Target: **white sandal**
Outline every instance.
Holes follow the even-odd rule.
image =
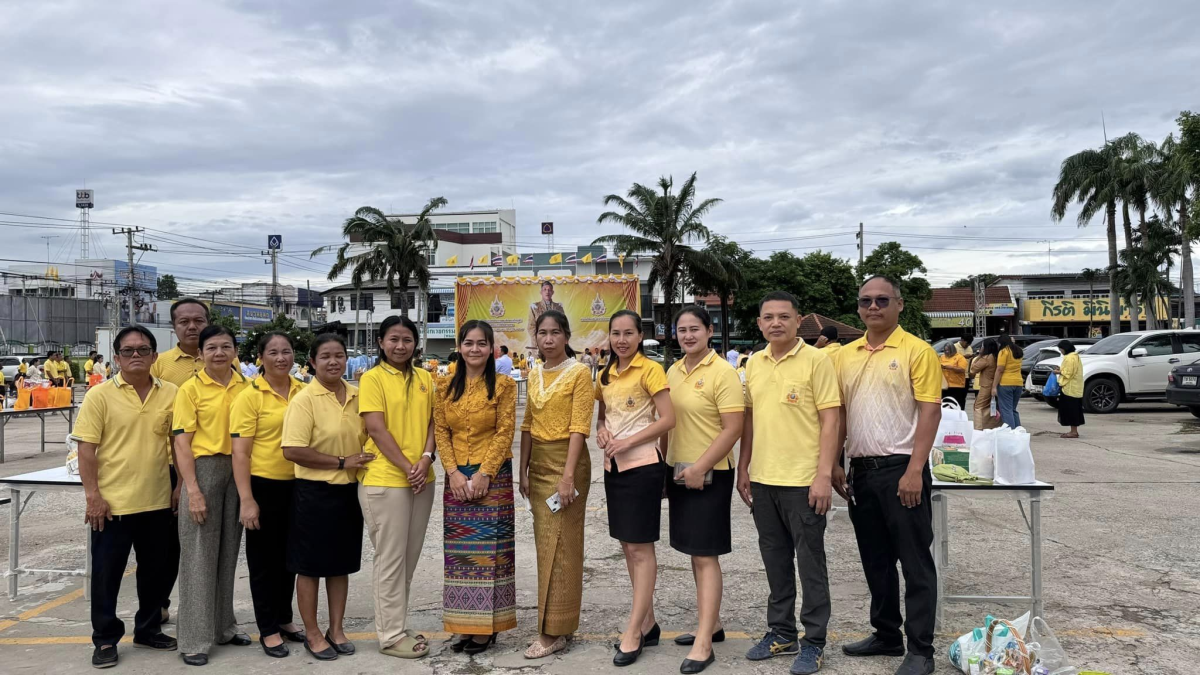
[[[567,641],[565,636],[560,636],[549,646],[545,648],[540,641],[536,641],[523,653],[526,659],[533,660],[545,658],[565,649]]]

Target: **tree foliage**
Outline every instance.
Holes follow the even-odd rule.
[[[593,241],[593,245],[612,245],[618,255],[642,255],[651,257],[648,286],[663,290],[666,320],[670,321],[674,313],[681,282],[695,272],[720,266],[710,254],[694,247],[693,243],[707,244],[712,235],[702,220],[721,200],[712,198],[696,203],[696,176],[694,172],[683,184],[676,195],[672,177],[660,177],[657,190],[637,183],[633,184],[625,196],[610,194],[604,198],[604,206],[616,209],[602,213],[597,220],[598,224],[615,224],[632,233],[602,236]],[[664,361],[668,368],[673,360],[672,340],[666,340],[664,346]]]
[[[982,280],[984,286],[987,287],[994,285],[999,279],[999,275],[991,273],[982,273],[977,275],[973,275],[957,280],[950,284],[949,288],[974,288],[974,282],[977,280]]]
[[[745,288],[744,267],[751,258],[751,253],[735,242],[718,235],[714,235],[703,250],[717,262],[717,266],[691,270],[689,275],[695,295],[715,295],[719,298],[721,309],[721,317],[722,353],[729,351],[732,325],[731,306],[732,299]]]
[[[291,339],[294,346],[296,364],[303,364],[307,362],[310,345],[314,337],[310,331],[298,328],[294,320],[285,315],[281,314],[276,316],[269,322],[256,326],[248,331],[244,341],[240,344],[238,349],[239,357],[243,362],[253,362],[258,356],[258,343],[262,336],[269,332],[278,331],[287,334]]]
[[[238,320],[231,316],[223,314],[210,307],[209,314],[209,324],[223,326],[230,330],[235,335],[241,335],[242,328]]]
[[[157,278],[157,284],[156,297],[160,300],[175,299],[180,297],[177,281],[173,275],[169,274],[165,274]]]
[[[770,258],[750,258],[743,264],[742,271],[745,281],[745,289],[735,297],[733,313],[742,335],[755,340],[762,339],[757,327],[758,304],[762,297],[771,291],[784,290],[797,297],[803,314],[816,313],[856,326],[862,326],[855,311],[857,284],[853,269],[849,262],[822,251],[815,251],[799,257],[788,251],[780,251],[772,254]]]
[[[932,297],[931,287],[927,279],[916,275],[928,273],[920,257],[907,251],[897,242],[884,242],[878,246],[864,260],[857,270],[860,281],[875,275],[885,276],[900,284],[905,307],[900,316],[900,324],[906,331],[921,337],[928,337],[931,327],[929,319],[923,312],[924,303]],[[857,297],[857,288],[851,296],[854,301]]]

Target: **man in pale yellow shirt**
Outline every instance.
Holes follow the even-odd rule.
[[[832,358],[835,353],[843,346],[838,342],[839,338],[839,333],[836,326],[826,326],[821,329],[820,334],[814,346],[823,350],[826,354]]]

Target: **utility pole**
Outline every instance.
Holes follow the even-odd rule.
[[[858,231],[856,236],[857,240],[857,245],[859,256],[859,268],[861,274],[861,269],[864,262],[865,243],[864,234],[864,227],[862,222],[859,223]]]
[[[59,237],[57,236],[43,235],[38,237],[46,241],[47,253],[47,271],[46,275],[50,277],[49,270],[51,263],[51,255],[50,250],[51,240]]]
[[[133,235],[144,232],[143,228],[137,227],[133,228],[113,228],[111,233],[126,236],[127,240],[128,286],[129,326],[137,325],[135,301],[137,293],[134,257],[134,251],[149,252],[157,251],[155,246],[144,244],[134,244]]]
[[[278,275],[277,260],[279,249],[271,249],[264,251],[261,254],[269,257],[269,260],[263,262],[272,265],[271,297],[270,302],[274,316],[280,314],[279,303]]]

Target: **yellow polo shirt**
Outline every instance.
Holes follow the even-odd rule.
[[[818,412],[841,405],[836,375],[832,360],[821,350],[808,346],[802,340],[779,360],[772,357],[770,345],[750,357],[745,369],[746,407],[752,409],[754,438],[749,474],[750,481],[773,486],[804,487],[811,485],[818,469],[820,426]]]
[[[378,366],[368,369],[361,378],[359,414],[374,412],[383,413],[385,425],[406,458],[414,464],[419,461],[424,451],[428,437],[429,425],[433,415],[434,387],[432,376],[428,371],[414,367],[411,376],[381,361]],[[373,439],[367,439],[365,451],[376,455],[375,459],[358,472],[358,480],[366,486],[399,488],[410,487],[406,474],[382,453]],[[434,480],[435,474],[431,464],[426,480]]]
[[[28,363],[24,361],[21,361],[18,368],[18,372],[23,375],[28,374]]]
[[[284,416],[281,446],[300,448],[306,447],[333,457],[345,457],[362,452],[365,433],[359,413],[359,389],[347,383],[345,404],[339,403],[336,395],[315,380],[293,396]],[[340,485],[355,483],[355,469],[312,469],[295,464],[294,478]]]
[[[841,343],[835,342],[831,342],[820,349],[827,355],[832,358],[835,353],[839,351],[842,347]]]
[[[94,362],[92,359],[88,359],[84,365],[84,369],[85,375],[91,375],[94,367]]]
[[[230,409],[235,398],[250,385],[250,381],[234,369],[228,384],[223,386],[212,379],[205,370],[201,370],[179,388],[174,408],[173,434],[193,433],[191,447],[194,458],[222,454],[231,456],[232,450],[230,431]]]
[[[60,377],[57,362],[48,359],[44,362],[43,371],[44,376],[48,379],[56,379]]]
[[[289,377],[290,387],[287,400],[281,397],[263,377],[259,376],[240,394],[234,399],[230,413],[230,438],[252,438],[251,459],[251,475],[273,480],[291,480],[295,478],[295,465],[282,456],[282,422],[289,402],[305,385]]]
[[[1022,359],[1014,357],[1010,348],[1006,347],[999,352],[997,363],[997,374],[996,376],[999,380],[998,386],[1023,386],[1024,379],[1021,373],[1021,363]]]
[[[966,386],[966,372],[961,372],[943,371],[943,375],[949,388],[962,388]],[[950,357],[943,355],[939,358],[940,365],[952,367],[961,368],[965,371],[967,367],[967,359],[957,352],[954,356]]]
[[[669,442],[666,461],[673,466],[678,462],[695,463],[709,448],[722,430],[721,414],[742,413],[745,406],[741,380],[733,366],[714,351],[710,352],[690,373],[686,371],[684,359],[675,362],[666,374],[677,425],[669,433]],[[732,447],[729,455],[713,467],[716,471],[733,469]]]
[[[158,355],[157,359],[151,367],[151,375],[172,383],[179,387],[204,368],[203,358],[199,357],[191,357],[177,345],[174,348]],[[240,372],[240,362],[235,358],[232,364],[234,370]]]
[[[605,403],[605,426],[615,439],[627,438],[641,431],[656,421],[656,406],[652,397],[669,387],[662,366],[639,353],[635,354],[629,365],[620,374],[616,363],[608,372],[608,385],[603,384],[601,375],[596,378],[594,398]],[[613,458],[619,470],[626,470],[656,463],[659,459],[656,448],[657,438],[643,444],[630,448]],[[611,463],[605,460],[604,467],[607,472],[612,468]]]
[[[836,355],[837,371],[846,412],[847,451],[850,457],[872,457],[912,454],[918,413],[918,402],[939,403],[941,398],[942,373],[940,360],[930,345],[898,326],[882,346],[872,350],[864,337],[849,344]]]
[[[97,478],[101,496],[108,502],[114,517],[171,508],[171,488],[165,451],[169,446],[169,435],[177,386],[156,378],[145,401],[141,400],[133,386],[126,384],[119,374],[114,378],[94,387],[86,393],[72,432],[79,441],[96,444]]]

